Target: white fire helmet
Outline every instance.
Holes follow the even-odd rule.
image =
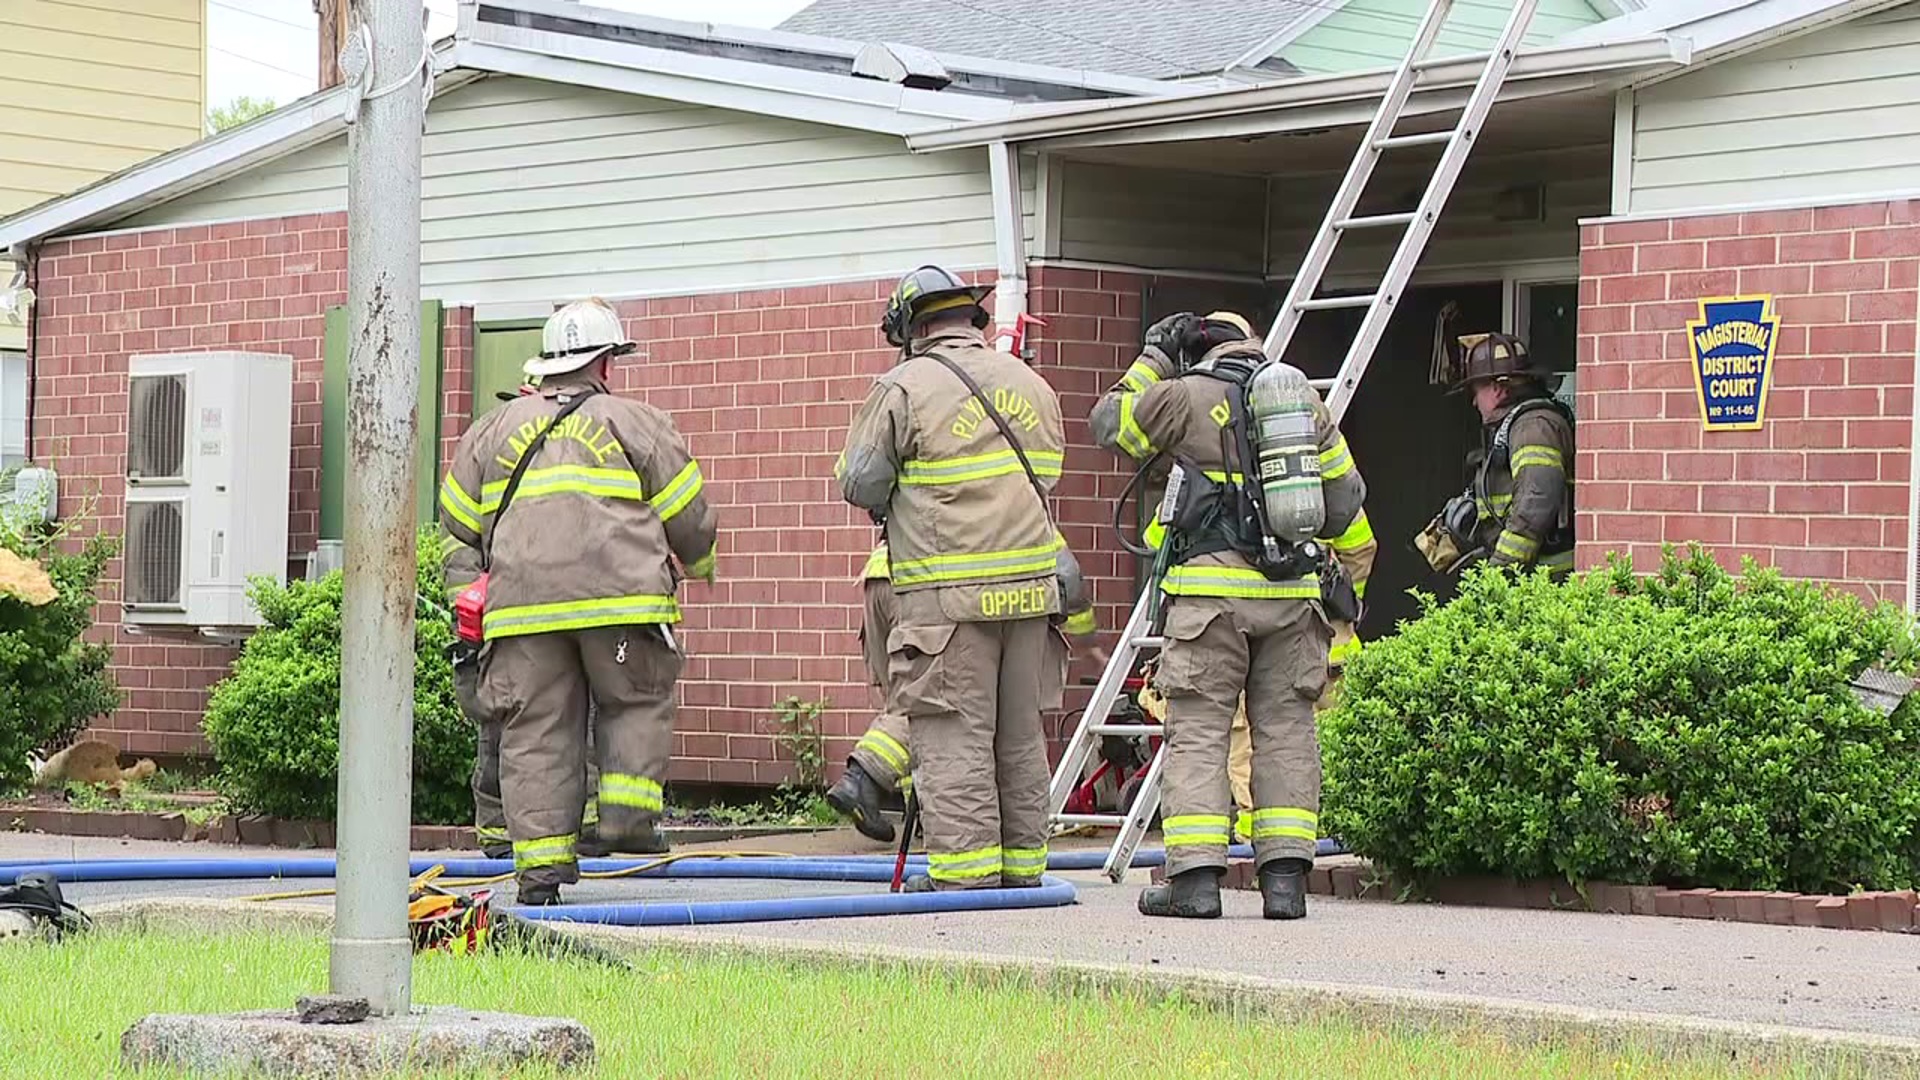
[[[529,376],[551,376],[580,370],[612,350],[616,356],[632,351],[636,344],[626,337],[617,313],[603,300],[596,297],[570,303],[550,316],[543,327],[542,352],[524,363],[523,370]]]

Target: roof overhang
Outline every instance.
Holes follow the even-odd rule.
[[[1194,92],[1148,99],[1065,106],[1026,106],[1008,120],[959,124],[906,137],[915,152],[975,147],[1003,141],[1046,147],[1185,140],[1238,133],[1257,134],[1299,127],[1327,126],[1328,118],[1311,116],[1312,111],[1342,106],[1363,108],[1369,114],[1387,89],[1394,69],[1382,68],[1366,72],[1293,79],[1250,88]],[[1617,82],[1688,64],[1692,53],[1686,40],[1653,36],[1596,45],[1555,45],[1523,50],[1516,56],[1501,90],[1501,101]],[[1454,58],[1425,68],[1408,111],[1430,112],[1456,108],[1485,66],[1485,53]]]
[[[1695,69],[1890,8],[1898,7],[1912,0],[1669,0],[1563,35],[1559,41],[1580,45],[1597,45],[1656,33],[1688,42],[1692,50],[1691,67]],[[1646,85],[1675,77],[1683,71],[1653,71],[1633,80],[1634,85]]]

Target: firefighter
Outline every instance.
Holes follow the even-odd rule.
[[[1168,711],[1162,828],[1167,850],[1168,883],[1143,890],[1137,906],[1144,915],[1215,919],[1220,914],[1219,879],[1226,866],[1233,800],[1227,765],[1233,713],[1244,694],[1252,732],[1252,830],[1265,918],[1291,919],[1305,916],[1306,877],[1317,847],[1320,765],[1313,705],[1325,688],[1332,635],[1328,616],[1350,621],[1359,615],[1351,586],[1318,543],[1280,541],[1272,510],[1261,510],[1259,476],[1246,476],[1253,440],[1246,387],[1267,358],[1244,318],[1224,312],[1201,318],[1184,312],[1161,320],[1145,333],[1142,355],[1094,407],[1089,426],[1096,443],[1142,461],[1169,454],[1182,473],[1165,539],[1170,563],[1158,585],[1165,599],[1164,647],[1154,679]],[[1307,423],[1291,453],[1318,457],[1317,503],[1324,510],[1314,534],[1326,541],[1348,533],[1364,503],[1364,483],[1330,414],[1297,372],[1298,379],[1295,417]]]
[[[1414,542],[1436,571],[1454,576],[1482,560],[1513,569],[1544,567],[1557,577],[1572,570],[1574,547],[1571,465],[1574,454],[1573,414],[1552,395],[1548,382],[1554,376],[1534,362],[1520,338],[1501,333],[1460,337],[1464,355],[1450,393],[1467,393],[1483,423],[1483,447],[1468,490],[1450,501]]]
[[[452,658],[453,680],[457,699],[464,715],[476,726],[477,736],[475,766],[471,779],[475,834],[482,854],[489,859],[510,859],[511,852],[499,787],[500,726],[483,713],[478,698],[478,648],[469,643],[455,640]],[[589,750],[585,780],[587,795],[583,811],[582,837],[576,851],[584,857],[600,857],[611,853],[598,840],[598,771],[592,759],[594,708],[589,702],[587,736]],[[444,571],[449,599],[479,576],[479,553],[448,534],[442,540]]]
[[[1056,396],[1048,383],[1019,359],[993,349],[982,333],[990,319],[981,304],[991,288],[967,286],[945,269],[926,265],[904,276],[890,296],[881,328],[902,359],[876,383],[856,417],[835,471],[844,497],[885,525],[898,622],[888,637],[889,710],[908,718],[916,792],[925,825],[930,871],[909,881],[913,891],[1037,886],[1047,858],[1049,770],[1040,718],[1050,616],[1061,611],[1059,570],[1073,560],[1054,529],[1046,496],[1063,471],[1064,433]]]
[[[882,710],[856,744],[841,778],[826,794],[827,801],[865,836],[885,843],[894,840],[893,826],[882,811],[882,802],[896,790],[904,794],[911,783],[912,760],[905,717]],[[897,621],[885,542],[870,552],[862,574],[866,606],[860,637],[872,684],[887,692],[887,641]],[[1063,581],[1063,616],[1054,616],[1055,628],[1074,638],[1090,639],[1097,629],[1090,592],[1076,573],[1071,582]],[[1058,632],[1048,638],[1049,656],[1043,675],[1042,710],[1051,712],[1063,707],[1070,646]],[[1096,661],[1104,663],[1103,654],[1097,646],[1092,650]]]
[[[681,657],[670,628],[680,617],[675,591],[682,575],[713,581],[717,529],[697,464],[665,412],[606,392],[611,359],[634,351],[610,305],[596,298],[568,304],[546,320],[541,354],[524,365],[541,386],[481,418],[461,439],[440,492],[441,521],[458,540],[481,551],[486,592],[479,669],[481,709],[501,725],[500,786],[522,904],[556,903],[561,886],[578,880],[589,700],[597,704],[600,840],[611,850],[661,851],[658,830]]]

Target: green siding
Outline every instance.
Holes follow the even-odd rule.
[[[346,306],[332,307],[326,312],[323,363],[321,494],[319,538],[341,540],[344,532],[344,494],[346,483],[346,411],[349,326]],[[443,362],[441,302],[427,300],[421,307],[421,367],[417,413],[419,420],[416,447],[416,520],[427,524],[436,518]]]
[[[1353,0],[1280,50],[1278,56],[1313,74],[1360,70],[1392,65],[1401,59],[1428,6],[1425,0]],[[1435,56],[1459,55],[1487,49],[1497,37],[1513,7],[1497,0],[1457,0],[1433,52]],[[1524,41],[1537,45],[1597,22],[1604,17],[1584,0],[1540,0]]]
[[[471,415],[475,421],[502,403],[496,395],[500,392],[513,392],[524,380],[522,368],[527,359],[538,354],[542,340],[541,321],[526,323],[507,323],[482,325],[476,329],[473,396]]]

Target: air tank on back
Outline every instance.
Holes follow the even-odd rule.
[[[1321,485],[1319,448],[1314,409],[1321,399],[1301,369],[1272,358],[1261,364],[1252,377],[1248,394],[1259,479],[1269,525],[1279,541],[1300,544],[1315,538],[1325,523],[1325,509]]]

